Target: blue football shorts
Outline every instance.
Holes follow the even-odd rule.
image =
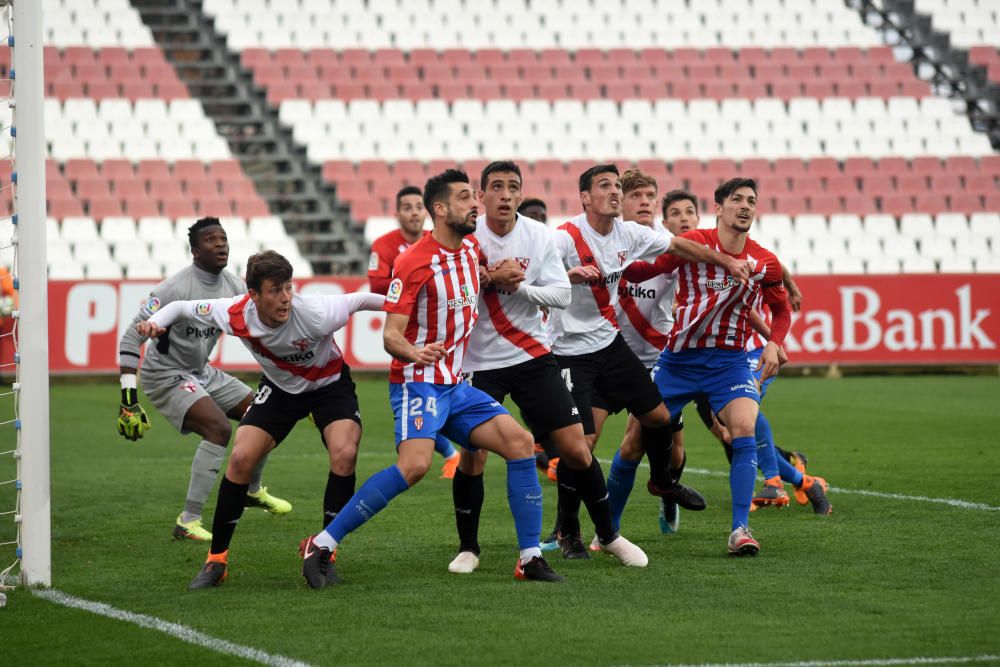
[[[713,412],[717,414],[732,400],[743,397],[750,398],[759,403],[760,396],[744,350],[733,350],[709,348],[694,348],[675,353],[669,350],[662,352],[653,370],[652,377],[673,419],[680,415],[686,404],[700,395],[706,396]]]
[[[418,382],[390,383],[390,402],[394,415],[396,444],[409,439],[421,438],[434,439],[439,432],[452,441],[469,450],[476,450],[469,444],[469,435],[476,427],[498,415],[510,414],[502,405],[487,394],[465,382],[449,385]]]
[[[748,365],[754,377],[757,381],[760,387],[760,399],[762,400],[766,394],[767,388],[776,378],[776,375],[769,378],[761,384],[760,380],[762,376],[763,368],[756,370],[760,359],[765,348],[761,347],[747,353]]]

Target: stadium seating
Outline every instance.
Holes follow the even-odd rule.
[[[525,171],[525,194],[544,197],[554,220],[579,210],[576,175],[595,160],[613,160],[623,168],[634,165],[656,174],[662,189],[689,187],[706,206],[718,181],[740,172],[761,182],[758,233],[800,273],[997,270],[1000,241],[1000,157],[961,111],[934,91],[841,0],[709,0],[692,4],[665,0],[624,0],[608,3],[526,3],[522,0],[379,0],[362,9],[342,0],[203,0],[202,7],[298,144],[365,230],[368,241],[395,225],[391,216],[396,189],[459,162],[475,177],[489,158],[513,157]],[[168,271],[187,262],[182,221],[207,212],[225,216],[235,263],[262,245],[295,250],[196,101],[188,92],[126,0],[61,0],[46,20],[46,107],[52,252],[71,274],[143,276],[152,264]],[[916,7],[1000,81],[999,9],[983,0],[916,0]],[[6,72],[10,54],[0,48],[0,70]]]

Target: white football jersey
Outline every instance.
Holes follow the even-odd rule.
[[[528,300],[521,289],[513,293],[502,292],[491,285],[481,288],[478,319],[471,336],[463,367],[463,371],[472,372],[508,367],[550,353],[550,336],[542,320],[542,313],[538,305]],[[491,265],[508,258],[516,259],[525,273],[523,285],[571,287],[562,260],[556,250],[554,239],[555,233],[542,223],[518,214],[513,229],[505,236],[498,236],[489,229],[482,215],[478,220],[475,234],[487,263]]]
[[[616,315],[624,340],[646,367],[653,367],[666,342],[667,335],[673,326],[673,305],[677,283],[677,273],[665,275],[661,274],[639,284],[633,284],[622,278],[618,286],[619,299],[616,309]],[[652,230],[669,238],[673,236],[661,225],[655,225]]]
[[[555,236],[556,248],[567,270],[580,265],[595,265],[603,277],[591,284],[574,284],[571,305],[564,310],[553,310],[550,316],[553,335],[552,349],[555,354],[563,356],[574,356],[602,350],[613,341],[619,330],[615,308],[618,302],[618,284],[625,269],[635,260],[651,261],[668,250],[671,237],[654,231],[633,221],[616,221],[607,235],[602,235],[593,230],[586,220],[586,214],[581,214],[559,227]]]
[[[230,298],[195,301],[173,301],[148,319],[163,328],[176,319],[183,318],[204,324],[214,324],[230,335],[237,336],[253,354],[268,379],[287,393],[299,394],[331,384],[339,379],[344,365],[342,352],[334,340],[334,333],[346,325],[351,314],[359,310],[381,310],[385,297],[368,293],[354,293],[343,295],[293,295],[289,320],[275,328],[267,327],[260,321],[256,306],[249,295]]]

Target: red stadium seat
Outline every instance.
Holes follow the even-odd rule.
[[[818,157],[810,159],[805,165],[806,169],[809,174],[817,176],[828,177],[834,175],[841,175],[842,171],[836,159],[829,157]]]
[[[563,83],[551,81],[539,83],[536,87],[536,94],[537,98],[552,102],[552,101],[569,98],[568,87]]]
[[[405,64],[405,55],[403,51],[393,48],[380,48],[375,50],[373,57],[374,62],[385,66]]]
[[[246,178],[238,161],[234,160],[217,160],[209,162],[207,171],[208,177],[219,181],[242,180]]]
[[[939,173],[930,175],[930,192],[950,196],[955,195],[960,195],[964,189],[961,178],[958,174],[944,173]]]
[[[957,173],[961,175],[975,174],[979,172],[980,166],[972,156],[951,156],[945,158],[945,170],[950,173]]]
[[[867,85],[863,82],[855,80],[839,81],[835,86],[836,96],[852,99],[868,96]]]
[[[363,65],[370,64],[372,60],[370,51],[366,49],[354,48],[350,48],[342,50],[340,57],[340,62],[345,65],[352,68]]]
[[[552,48],[546,48],[541,51],[539,58],[540,62],[550,67],[563,66],[569,66],[571,63],[570,55],[568,51],[564,49]]]
[[[184,196],[179,182],[175,180],[165,180],[163,181],[150,181],[149,186],[149,196],[154,199],[164,200],[174,198],[183,198]]]
[[[817,67],[813,64],[800,61],[787,64],[785,68],[786,74],[790,79],[802,82],[810,82],[815,80],[817,75]]]
[[[979,163],[979,172],[991,174],[995,176],[1000,176],[1000,155],[992,154],[980,158]]]
[[[423,163],[417,160],[399,160],[394,165],[392,171],[392,178],[398,183],[400,189],[405,185],[414,185],[422,188],[427,176]]]
[[[335,50],[328,48],[319,48],[310,50],[305,53],[306,62],[309,62],[322,68],[328,66],[337,65],[340,61],[339,56]],[[244,54],[247,52],[244,49]]]
[[[538,65],[538,55],[534,50],[528,49],[513,49],[508,52],[507,62],[521,68],[534,67]]]
[[[366,95],[365,85],[358,83],[347,83],[345,84],[337,84],[331,88],[332,96],[346,101],[359,100],[365,99]],[[426,87],[422,87],[422,95],[426,97]]]
[[[806,165],[801,159],[795,158],[780,158],[774,161],[773,170],[775,175],[784,178],[795,178],[806,173]]]
[[[770,161],[764,158],[749,158],[742,161],[739,168],[739,173],[744,176],[757,179],[762,179],[772,177],[772,166]]]
[[[248,218],[256,216],[265,216],[270,215],[270,210],[267,203],[263,199],[257,198],[251,199],[238,199],[234,201],[232,210],[233,215]]]
[[[160,207],[156,201],[145,197],[141,199],[126,199],[124,209],[125,215],[135,218],[158,216],[160,215]],[[182,199],[177,201],[186,206],[191,206],[183,211],[176,211],[168,210],[165,205],[163,210],[163,214],[173,218],[194,214],[193,206],[188,205],[187,200]]]
[[[942,173],[943,167],[940,158],[931,156],[920,156],[913,159],[911,165],[911,172],[925,176],[933,176]]]
[[[917,195],[915,202],[915,211],[922,213],[926,213],[934,215],[951,211],[948,197],[943,194],[937,193]]]
[[[535,94],[533,85],[525,83],[513,83],[505,84],[502,88],[504,97],[516,102],[533,99]]]
[[[844,160],[844,173],[850,175],[861,178],[865,177],[876,172],[875,162],[870,158],[858,157],[851,157]]]
[[[703,85],[704,97],[722,102],[721,101],[735,96],[735,88],[733,84],[727,81],[709,80]]]
[[[351,217],[356,220],[364,221],[371,217],[382,216],[387,212],[383,202],[369,199],[366,199],[350,203]]]
[[[791,216],[799,215],[808,212],[806,198],[800,194],[794,194],[780,195],[772,198],[773,205],[772,212]]]
[[[764,83],[750,79],[740,81],[736,82],[735,96],[738,98],[753,99],[758,99],[768,97],[767,87]]]
[[[843,212],[843,205],[839,196],[827,194],[820,194],[818,195],[813,195],[809,197],[809,207],[811,213],[826,216],[834,215]]]
[[[879,97],[886,99],[900,95],[900,89],[899,82],[895,81],[886,80],[871,82],[868,87],[870,97]]]
[[[216,181],[201,179],[202,180],[187,181],[185,191],[188,196],[195,199],[206,199],[217,198],[220,194],[219,185]]]
[[[841,197],[851,196],[859,193],[857,178],[840,173],[834,173],[824,177],[825,191],[829,194],[835,195]]]
[[[883,197],[895,194],[896,188],[894,180],[891,174],[873,173],[862,178],[862,191],[867,195],[875,197]]]
[[[884,64],[890,64],[896,62],[892,47],[886,47],[872,47],[867,50],[867,58],[870,62],[874,62]]]
[[[704,164],[698,160],[687,158],[682,158],[673,162],[671,166],[671,173],[674,179],[679,180],[686,180],[692,177],[700,176],[704,174]]]
[[[802,81],[797,81],[786,80],[774,82],[771,87],[771,95],[776,98],[780,99],[785,102],[789,101],[793,98],[803,96],[802,87]]]
[[[503,50],[494,48],[479,49],[474,55],[474,61],[480,68],[489,67],[502,64],[506,61],[506,55]]]
[[[48,199],[74,199],[75,197],[68,181],[60,180],[47,179],[46,186],[46,195]],[[9,176],[8,178],[0,179],[0,183],[9,182]]]
[[[858,47],[851,47],[841,47],[837,48],[832,51],[832,61],[850,65],[862,62],[867,59],[867,55]]]
[[[65,49],[63,53],[63,61],[67,64],[75,67],[84,64],[91,64],[96,62],[96,55],[93,49],[89,47],[79,46],[70,46]]]
[[[700,87],[697,83],[689,81],[675,81],[670,86],[670,97],[678,99],[682,101],[688,101],[700,98],[702,95]]]
[[[76,183],[76,192],[78,197],[85,200],[105,198],[110,198],[111,194],[108,182],[102,177],[97,177],[79,178]]]
[[[770,55],[770,62],[786,66],[796,64],[800,62],[801,57],[798,51],[793,47],[776,47],[771,50]]]
[[[71,98],[81,98],[86,97],[85,90],[82,84],[74,80],[56,81],[52,84],[51,92],[51,96],[57,97],[61,102]]]
[[[470,53],[467,49],[453,48],[443,50],[441,58],[442,62],[454,67],[461,66],[468,66],[474,64]]]
[[[608,50],[607,54],[607,61],[618,66],[623,66],[635,62],[638,58],[638,54],[635,50],[628,48],[616,48]]]
[[[71,159],[66,161],[64,169],[66,178],[75,181],[89,177],[95,179],[99,177],[97,166],[92,160],[86,159]]]
[[[113,181],[113,191],[115,196],[121,199],[126,200],[140,199],[148,196],[146,184],[133,176],[125,179],[117,180]]]
[[[964,190],[969,194],[979,196],[984,196],[992,194],[998,191],[996,180],[992,175],[977,173],[965,176],[965,185]]]
[[[337,182],[351,179],[355,177],[355,170],[354,166],[351,162],[344,160],[325,161],[321,169],[321,173],[324,179],[329,182]]]
[[[987,212],[1000,212],[1000,193],[995,193],[984,196],[983,210]]]
[[[72,216],[80,216],[84,215],[83,207],[80,201],[73,197],[59,198],[55,198],[49,197],[47,203],[47,215],[54,218],[60,219]]]
[[[391,82],[383,82],[379,83],[372,83],[367,86],[367,93],[369,98],[382,102],[392,99],[398,99],[400,96],[400,89],[398,84]]]
[[[436,87],[437,91],[437,97],[448,102],[452,102],[459,99],[466,99],[469,95],[469,89],[466,83],[448,82],[438,83]]]
[[[884,157],[879,160],[877,164],[877,169],[880,174],[897,175],[905,174],[910,172],[910,168],[906,159],[902,157]]]
[[[96,60],[106,66],[130,63],[130,55],[127,49],[120,47],[104,47],[96,51]]]
[[[357,178],[366,181],[377,181],[390,179],[390,170],[388,166],[385,162],[378,160],[363,160],[357,164]]]
[[[894,194],[881,196],[881,212],[898,217],[913,212],[913,205],[912,196],[905,194]]]
[[[96,219],[102,219],[107,217],[120,216],[123,214],[122,204],[118,198],[103,198],[89,201],[88,206],[88,212],[90,216]]]
[[[205,166],[203,162],[196,160],[178,160],[174,163],[173,172],[174,176],[180,180],[188,182],[197,181],[205,178]]]
[[[920,195],[926,193],[928,186],[928,178],[924,175],[912,173],[901,173],[896,176],[896,187],[899,192],[912,195]]]
[[[664,49],[658,48],[645,48],[639,51],[639,61],[647,64],[653,67],[658,68],[669,66],[673,59],[670,53]]]
[[[653,178],[657,180],[660,189],[664,192],[668,189],[669,173],[667,164],[661,160],[655,159],[640,159],[637,164],[637,168],[646,173],[650,174]]]
[[[822,66],[831,63],[833,59],[833,55],[830,49],[823,47],[808,47],[803,50],[801,55],[803,62],[813,65]]]
[[[848,196],[844,198],[844,211],[855,214],[860,216],[877,213],[878,211],[874,198],[863,194],[857,194]]]
[[[243,50],[240,56],[240,62],[243,67],[247,69],[253,70],[259,67],[272,63],[272,57],[270,52],[264,48],[252,47]]]
[[[182,83],[174,83],[168,82],[166,83],[157,83],[154,87],[156,97],[168,101],[176,99],[190,99],[190,93],[186,86]]]
[[[635,99],[638,93],[635,84],[620,81],[606,82],[604,87],[605,89],[604,97],[613,100],[617,102],[621,102],[628,99]]]
[[[197,200],[199,215],[203,216],[224,217],[233,215],[233,209],[231,201],[223,199],[211,199],[207,200]]]
[[[739,49],[734,53],[737,61],[746,65],[754,67],[770,63],[770,53],[762,47],[745,47]]]
[[[279,48],[274,51],[272,61],[280,66],[287,67],[301,66],[306,64],[306,59],[305,54],[302,50],[293,48]]]
[[[586,81],[570,84],[568,93],[570,99],[585,100],[597,99],[601,98],[601,87],[598,83],[591,81]],[[653,91],[645,91],[641,85],[638,94],[642,97],[646,97],[646,92],[655,92]],[[665,93],[665,86],[663,90]]]
[[[804,96],[822,99],[828,97],[834,97],[837,93],[834,82],[829,80],[821,79],[806,80],[803,88]]]

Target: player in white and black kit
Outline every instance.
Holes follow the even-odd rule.
[[[599,392],[606,401],[612,401],[634,415],[643,428],[644,442],[663,442],[665,433],[657,431],[669,428],[670,416],[642,363],[628,347],[619,331],[615,307],[618,301],[618,283],[625,269],[633,262],[666,253],[722,266],[745,278],[749,272],[746,262],[739,262],[707,248],[683,239],[667,237],[633,221],[621,220],[622,190],[617,167],[613,164],[601,164],[588,169],[580,175],[579,186],[584,213],[560,226],[556,238],[556,246],[573,286],[573,299],[568,309],[552,311],[553,350],[581,416],[591,450],[607,413],[604,409],[592,410],[594,392]],[[573,504],[561,505],[559,518],[560,548],[569,557],[586,551],[579,533],[579,523],[574,521],[577,512]],[[667,470],[666,451],[655,452],[647,448],[652,470]]]
[[[520,168],[511,161],[488,163],[481,175],[479,197],[486,214],[478,218],[475,234],[491,282],[480,287],[479,318],[473,330],[463,367],[471,384],[501,403],[510,394],[537,441],[549,436],[559,452],[559,494],[573,493],[582,498],[594,522],[602,549],[618,557],[624,565],[643,567],[649,562],[643,551],[612,528],[603,473],[587,444],[578,410],[562,380],[560,368],[550,350],[539,307],[558,309],[569,306],[572,289],[554,243],[554,233],[541,223],[516,213],[521,200],[522,180]],[[472,573],[479,565],[478,525],[484,496],[482,475],[487,452],[463,450],[453,483],[456,520],[460,541],[459,554],[449,565],[449,572]]]
[[[240,420],[250,404],[253,393],[243,382],[209,365],[208,361],[223,330],[211,325],[203,326],[189,320],[181,320],[146,351],[142,367],[142,386],[149,400],[181,434],[196,432],[202,437],[192,462],[190,480],[183,511],[177,518],[173,531],[174,539],[210,540],[212,536],[201,524],[204,503],[215,484],[232,431],[229,419]],[[245,282],[225,269],[229,254],[227,235],[217,218],[207,217],[199,220],[189,228],[188,236],[193,258],[192,264],[156,286],[120,339],[121,405],[118,431],[129,440],[140,439],[149,424],[138,402],[137,375],[143,338],[136,332],[136,326],[173,301],[216,299],[246,294]],[[292,506],[286,501],[272,496],[260,485],[263,462],[251,474],[248,503],[278,514],[290,512]]]
[[[650,372],[662,350],[674,321],[673,309],[677,280],[676,274],[660,275],[635,285],[623,278],[619,283],[619,299],[616,312],[623,338]],[[683,448],[683,415],[674,415],[671,442],[654,445],[658,450],[669,448],[669,474],[654,470],[647,488],[661,499],[659,521],[662,533],[675,533],[679,524],[678,504],[688,510],[699,511],[706,507],[705,500],[699,493],[679,483],[686,457]],[[621,178],[623,193],[622,218],[633,220],[663,235],[677,235],[689,230],[666,216],[661,226],[654,221],[658,205],[658,187],[654,177],[637,169],[625,171]],[[614,525],[619,526],[626,501],[632,489],[638,465],[645,453],[639,423],[630,416],[623,441],[612,462],[608,477],[609,499]],[[598,394],[595,398],[594,405],[613,413],[620,411],[620,407],[606,401]],[[677,191],[665,195],[664,211],[668,210],[667,199],[674,203]],[[592,550],[597,550],[598,544],[591,543]]]
[[[355,467],[362,423],[354,383],[333,336],[357,310],[380,310],[385,297],[368,293],[304,296],[293,293],[291,264],[280,254],[267,250],[248,259],[247,282],[249,293],[243,297],[198,301],[173,302],[136,327],[140,334],[157,337],[176,319],[185,317],[204,325],[213,325],[242,341],[262,367],[263,375],[252,403],[237,429],[233,452],[220,487],[213,523],[212,545],[206,562],[190,588],[205,588],[221,584],[226,579],[228,546],[243,511],[251,469],[285,438],[297,422],[311,414],[329,452],[330,474],[324,499],[324,523],[338,512],[354,493]],[[337,578],[332,565],[325,571],[330,582]]]

